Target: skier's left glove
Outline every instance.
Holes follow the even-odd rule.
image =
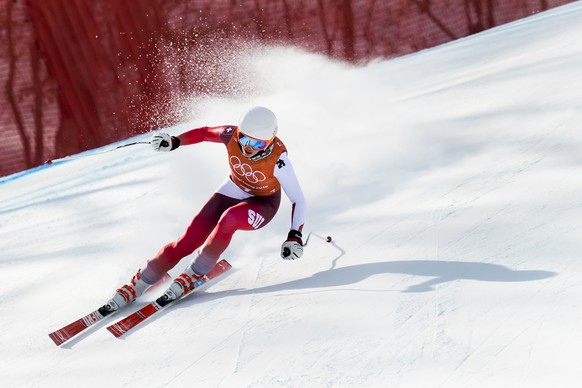
[[[169,134],[165,133],[159,133],[161,134],[154,135],[151,141],[151,145],[154,150],[167,152],[168,151],[174,150],[179,147],[180,143],[180,139],[174,136],[170,136]]]
[[[286,260],[294,260],[300,258],[303,253],[302,233],[296,230],[291,230],[288,235],[287,240],[282,244],[281,251],[281,257]]]

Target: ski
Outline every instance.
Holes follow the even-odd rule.
[[[49,336],[58,347],[85,330],[103,319],[107,316],[109,316],[120,310],[113,311],[107,310],[105,305],[79,319],[49,334]],[[150,291],[171,278],[167,273],[161,280],[147,289],[146,292]]]
[[[188,292],[184,294],[179,298],[172,301],[168,302],[161,296],[154,301],[148,304],[139,310],[131,314],[125,318],[107,327],[107,328],[115,337],[119,337],[132,329],[139,324],[167,306],[174,303],[189,294],[195,289],[201,286],[210,280],[222,274],[231,268],[231,265],[225,260],[220,260],[213,268],[210,272],[195,282],[193,288]]]
[[[100,321],[106,316],[111,315],[115,311],[107,311],[104,305],[98,309],[71,323],[49,334],[49,336],[57,346],[59,346],[91,326]]]

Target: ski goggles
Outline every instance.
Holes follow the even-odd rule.
[[[238,136],[239,143],[243,148],[250,149],[257,151],[261,151],[267,148],[270,143],[272,139],[270,139],[267,141],[253,138],[244,134],[239,131]]]

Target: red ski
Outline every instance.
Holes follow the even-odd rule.
[[[107,328],[115,337],[119,337],[131,330],[140,323],[142,322],[167,306],[183,298],[195,289],[212,279],[222,274],[231,268],[231,265],[225,260],[220,260],[209,273],[195,282],[193,288],[179,298],[170,302],[166,301],[161,297],[145,306],[139,310],[131,314],[127,317],[107,327]]]
[[[56,331],[49,334],[49,336],[57,346],[59,346],[70,339],[94,324],[101,320],[106,316],[114,313],[105,309],[105,305],[98,309]]]
[[[106,310],[105,305],[98,309],[71,323],[49,334],[49,336],[58,347],[86,329],[92,326],[103,319],[105,317],[111,315],[117,311]],[[147,293],[172,277],[166,273],[165,276],[158,282],[146,290]]]

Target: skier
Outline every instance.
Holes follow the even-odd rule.
[[[231,173],[193,219],[182,236],[165,246],[137,272],[130,282],[119,288],[105,306],[107,310],[114,311],[135,300],[149,287],[158,281],[183,258],[194,253],[191,262],[164,293],[164,298],[170,301],[178,298],[193,287],[193,283],[211,270],[229,244],[236,230],[254,230],[262,228],[272,220],[279,208],[282,188],[292,203],[291,228],[281,248],[281,258],[295,260],[303,255],[302,230],[306,213],[306,201],[284,145],[277,136],[278,124],[273,112],[263,107],[254,107],[242,115],[237,126],[202,127],[190,130],[176,137],[165,133],[156,134],[150,143],[155,151],[172,151],[181,146],[195,144],[205,141],[225,144]]]

